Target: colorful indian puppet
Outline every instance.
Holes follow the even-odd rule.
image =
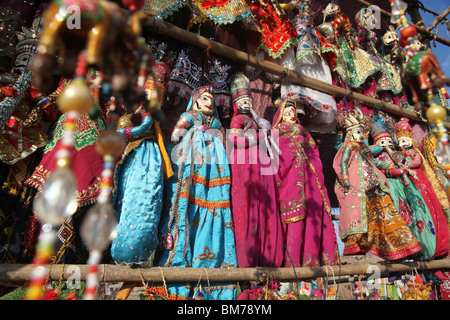
[[[262,32],[262,43],[261,48],[269,60],[278,61],[283,61],[283,56],[288,48],[293,48],[297,42],[297,35],[293,25],[284,12],[277,0],[246,0],[252,14],[252,17]]]
[[[70,155],[72,172],[76,178],[77,188],[77,211],[62,224],[60,229],[54,262],[75,263],[82,263],[86,261],[88,253],[79,233],[79,226],[89,208],[96,202],[100,192],[101,182],[101,173],[103,169],[103,159],[96,149],[96,144],[101,133],[106,129],[104,114],[102,113],[96,119],[91,119],[88,113],[81,113],[76,120],[75,127],[74,146]],[[65,124],[68,120],[68,113],[62,112],[50,133],[51,139],[44,149],[42,159],[35,169],[32,175],[25,181],[25,185],[36,190],[35,198],[42,194],[45,183],[57,166],[57,160],[56,155],[63,141]],[[73,81],[61,80],[60,84],[51,97],[59,106],[58,101],[71,85],[73,91],[85,87]],[[88,73],[85,86],[95,86],[94,73]],[[94,96],[90,91],[93,105]],[[34,224],[34,219],[30,221],[30,225]],[[26,241],[32,243],[32,239]],[[34,247],[30,243],[29,247]]]
[[[391,167],[384,171],[388,182],[391,195],[396,208],[415,236],[418,240],[422,248],[420,252],[416,253],[415,258],[423,260],[431,259],[434,255],[436,247],[436,231],[430,211],[427,206],[427,204],[412,178],[417,181],[416,173],[409,168],[406,158],[400,151],[396,150],[393,140],[393,135],[382,115],[375,115],[370,133],[373,139],[374,144],[381,146],[384,150],[375,157],[391,165]]]
[[[186,111],[182,114],[171,136],[172,145],[167,147],[171,158],[174,177],[167,182],[167,207],[161,219],[160,232],[160,249],[162,250],[158,265],[166,267],[221,268],[236,268],[237,264],[230,194],[231,175],[224,144],[224,130],[219,120],[214,101],[214,90],[212,86],[208,85],[194,89]],[[222,300],[234,299],[236,294],[235,283],[202,283],[198,289],[193,283],[174,283],[168,284],[169,295],[176,296],[180,299],[196,298]]]
[[[358,33],[357,40],[358,44],[368,53],[377,60],[380,66],[380,71],[377,75],[376,79],[378,96],[380,100],[393,103],[399,105],[407,104],[406,96],[402,84],[401,76],[396,68],[391,63],[384,59],[382,57],[376,47],[377,37],[376,39],[376,34],[372,29],[378,22],[372,11],[367,8],[361,8],[354,17],[357,24]]]
[[[397,138],[401,152],[405,155],[410,169],[416,173],[416,178],[411,176],[410,178],[418,188],[424,199],[432,217],[434,224],[436,235],[436,248],[434,258],[445,257],[448,255],[450,249],[449,244],[450,238],[449,227],[443,209],[448,210],[448,199],[442,187],[438,181],[433,171],[420,151],[414,144],[412,129],[407,118],[402,118],[397,122],[395,134]]]
[[[382,31],[380,35],[381,37],[381,46],[379,52],[380,56],[386,61],[395,67],[398,73],[402,72],[402,66],[405,61],[405,54],[403,48],[399,44],[399,38],[394,26],[390,25]]]
[[[296,30],[298,43],[295,52],[291,48],[286,51],[286,60],[290,61],[289,69],[309,77],[320,80],[327,83],[332,84],[332,78],[330,65],[334,67],[336,56],[333,50],[333,47],[325,37],[317,31],[316,27],[312,20],[310,5],[310,0],[294,0],[289,3],[280,5],[285,11],[292,15],[291,20]],[[281,97],[297,101],[298,112],[302,114],[302,122],[305,127],[311,131],[328,132],[334,129],[336,124],[335,118],[336,104],[334,98],[330,95],[311,88],[291,83],[288,79],[283,78],[281,88]],[[304,106],[308,106],[306,111]]]
[[[136,264],[143,266],[152,266],[154,253],[158,245],[158,229],[163,203],[162,203],[164,184],[164,179],[170,178],[172,174],[169,158],[163,143],[159,125],[143,107],[134,112],[142,117],[139,125],[133,126],[132,118],[133,114],[128,114],[120,118],[117,128],[119,132],[129,141],[120,161],[117,163],[114,175],[114,191],[112,202],[118,219],[117,234],[112,243],[111,250],[112,257],[116,263],[129,265]],[[147,101],[153,100],[152,91],[159,90],[163,93],[166,75],[160,74],[159,83],[149,78],[146,83]],[[160,69],[164,72],[169,69]]]
[[[48,136],[45,126],[42,125],[41,120],[51,124],[56,120],[56,106],[35,87],[32,82],[32,74],[28,67],[29,61],[33,56],[38,40],[39,29],[38,22],[41,17],[37,16],[30,28],[23,26],[21,32],[16,32],[17,43],[12,65],[9,71],[1,74],[0,113],[0,126],[1,130],[0,139],[0,198],[4,200],[0,205],[0,218],[3,222],[3,230],[0,234],[0,260],[3,261],[3,257],[9,262],[17,262],[26,256],[23,244],[23,234],[25,230],[26,222],[29,217],[28,202],[33,196],[34,192],[23,183],[32,173],[41,160],[42,152],[48,141]]]
[[[323,23],[318,26],[318,29],[332,44],[337,58],[335,68],[331,70],[334,71],[334,80],[336,84],[347,87],[351,89],[359,89],[367,85],[372,85],[373,79],[370,77],[381,69],[377,61],[365,51],[360,48],[352,34],[351,24],[349,24],[348,19],[342,11],[336,0],[328,3],[323,11]],[[366,90],[371,89],[370,86]]]
[[[333,167],[337,175],[335,190],[339,202],[340,212],[339,234],[345,246],[344,255],[371,253],[386,260],[396,260],[408,257],[420,251],[421,247],[417,239],[405,223],[395,206],[388,185],[387,179],[379,168],[388,169],[394,167],[382,161],[373,158],[370,148],[364,143],[363,116],[361,110],[357,109],[354,114],[352,110],[346,117],[344,127],[346,131],[344,143],[334,158]]]
[[[276,183],[275,178],[276,168],[272,165],[268,150],[264,133],[259,131],[259,127],[250,110],[253,106],[253,99],[248,78],[242,74],[235,74],[232,79],[231,90],[234,112],[230,127],[227,149],[229,155],[232,177],[231,191],[232,203],[232,210],[236,240],[236,250],[239,267],[256,267],[260,266],[277,267],[283,266],[284,252],[283,231],[276,196]]]
[[[156,40],[159,44],[164,45],[166,55],[175,52],[174,63],[171,67],[170,78],[167,88],[167,94],[165,106],[165,121],[166,125],[162,128],[168,138],[171,134],[174,125],[184,111],[193,90],[207,83],[212,85],[215,91],[216,107],[223,127],[228,129],[232,115],[231,101],[229,91],[230,78],[234,73],[244,71],[244,64],[216,54],[208,49],[207,50],[173,39],[153,33],[150,38],[152,42]],[[181,0],[146,0],[144,12],[206,38],[223,44],[238,50],[251,53],[255,51],[261,44],[261,37],[260,30],[253,26],[252,14],[245,0],[210,1],[198,0],[191,1]]]
[[[285,99],[278,107],[273,124],[273,129],[278,130],[279,134],[278,142],[281,153],[277,158],[279,167],[276,175],[277,187],[277,200],[283,225],[286,251],[283,267],[295,267],[327,265],[333,265],[339,262],[336,236],[333,223],[331,219],[331,209],[327,191],[324,184],[323,170],[318,148],[310,134],[300,123],[297,117],[295,102]]]
[[[163,196],[165,181],[173,176],[170,160],[164,145],[159,124],[143,107],[133,113],[141,116],[141,123],[133,126],[132,114],[128,114],[120,118],[117,126],[118,132],[128,140],[128,144],[120,160],[117,164],[114,174],[114,189],[112,201],[118,220],[118,224],[116,228],[116,235],[111,244],[111,255],[115,263],[132,266],[149,267],[153,266],[155,253],[159,244],[158,240],[159,224],[163,207]],[[146,82],[147,102],[161,104],[167,81],[168,66],[162,62],[157,62],[155,78],[151,77]],[[125,300],[133,288],[140,283],[125,283],[115,299]],[[160,109],[160,105],[153,108]]]

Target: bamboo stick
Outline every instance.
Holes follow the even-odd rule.
[[[301,74],[283,67],[273,62],[257,58],[245,52],[232,48],[199,35],[180,28],[162,20],[152,17],[148,17],[141,23],[145,26],[152,27],[154,32],[164,35],[203,49],[207,49],[214,53],[222,56],[226,58],[246,64],[266,72],[282,77],[287,77],[290,82],[315,89],[333,96],[342,97],[347,96],[347,99],[358,101],[369,107],[378,107],[382,110],[387,112],[411,119],[418,122],[427,122],[413,110],[408,110],[394,104],[381,101],[377,99],[330,84]],[[445,123],[446,128],[450,129],[450,123]]]
[[[374,263],[352,264],[333,266],[287,268],[235,268],[231,269],[215,268],[162,268],[158,267],[146,268],[132,268],[122,265],[113,265],[105,264],[99,265],[99,282],[135,282],[162,283],[164,279],[167,282],[198,282],[199,280],[221,282],[252,281],[264,282],[273,278],[279,281],[298,281],[308,279],[314,279],[322,277],[336,277],[348,275],[371,275],[375,269],[381,274],[392,272],[402,272],[406,273],[418,270],[450,269],[450,259],[429,261],[419,261],[400,263]],[[89,265],[66,265],[56,264],[51,266],[48,275],[49,281],[65,281],[76,278],[81,281],[85,280],[89,269]],[[27,282],[31,280],[33,265],[5,264],[0,264],[0,282]]]
[[[450,12],[450,6],[445,9],[443,13],[437,16],[436,18],[430,25],[427,29],[427,30],[431,32]]]

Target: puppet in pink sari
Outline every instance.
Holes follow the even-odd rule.
[[[235,231],[237,260],[240,268],[263,266],[278,267],[282,265],[284,256],[283,239],[283,232],[276,199],[275,169],[272,165],[266,148],[264,132],[260,128],[256,120],[265,121],[257,118],[256,112],[252,112],[253,102],[249,81],[243,74],[237,74],[232,77],[231,90],[234,112],[230,127],[227,144],[227,151],[230,163],[232,176],[231,193],[232,212]],[[267,127],[270,129],[270,122]]]
[[[449,245],[450,235],[447,220],[440,201],[437,195],[439,184],[437,178],[429,165],[419,150],[414,145],[413,140],[412,129],[407,118],[402,118],[397,123],[395,133],[399,143],[402,152],[407,158],[410,170],[412,170],[417,174],[417,179],[411,176],[410,177],[418,188],[424,199],[432,217],[436,234],[436,247],[434,257],[447,257],[450,249]],[[442,204],[446,203],[442,200]]]
[[[295,102],[291,100],[285,100],[280,104],[274,119],[273,126],[279,133],[278,143],[281,154],[277,157],[279,165],[276,177],[277,183],[277,200],[284,229],[286,249],[284,267],[291,267],[316,266],[323,265],[333,265],[339,263],[339,256],[335,231],[331,216],[331,209],[327,191],[324,184],[324,178],[318,149],[311,135],[299,122],[297,116]]]

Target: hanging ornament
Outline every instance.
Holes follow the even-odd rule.
[[[110,197],[112,189],[112,181],[113,171],[115,163],[114,158],[110,155],[104,155],[104,168],[102,172],[102,177],[101,190],[96,204],[90,209],[82,223],[81,230],[81,236],[90,252],[88,263],[89,267],[86,282],[86,286],[84,294],[84,300],[94,300],[96,297],[96,292],[98,281],[98,265],[101,260],[102,254],[114,237],[114,233],[117,222],[114,209],[110,202]]]
[[[390,2],[392,9],[391,14],[392,12],[391,20],[389,21],[393,24],[396,24],[398,21],[402,19],[407,8],[407,4],[404,1],[400,0],[390,0]],[[406,16],[403,18],[406,19]]]
[[[77,210],[76,185],[76,180],[70,168],[70,157],[78,113],[73,111],[69,111],[66,122],[62,142],[56,155],[57,159],[56,168],[45,183],[43,189],[43,193],[35,199],[33,205],[37,218],[42,225],[41,233],[39,237],[36,249],[36,253],[33,263],[35,267],[32,274],[32,279],[25,297],[26,300],[39,300],[43,298],[44,294],[43,287],[46,281],[47,266],[54,252],[54,243],[56,239],[56,228],[60,226],[64,220],[71,216]]]
[[[84,294],[84,300],[92,300],[96,299],[96,292],[98,284],[98,265],[101,260],[102,254],[114,237],[117,223],[116,215],[113,207],[110,202],[112,193],[113,177],[116,159],[118,159],[124,151],[126,144],[125,138],[116,131],[117,117],[112,117],[107,129],[100,136],[96,144],[96,151],[103,156],[104,165],[101,175],[101,180],[100,193],[97,202],[88,212],[81,226],[81,236],[90,252],[88,263],[89,267],[86,282],[86,286]]]
[[[26,294],[25,299],[30,300],[39,300],[43,298],[44,294],[43,285],[45,284],[48,265],[54,252],[54,243],[56,239],[56,228],[58,227],[77,210],[77,186],[76,179],[70,167],[70,159],[71,153],[74,147],[74,140],[78,117],[81,112],[88,112],[92,106],[93,98],[89,90],[85,90],[87,86],[84,81],[86,73],[86,67],[85,54],[81,53],[79,58],[76,70],[76,78],[61,93],[57,101],[59,109],[67,114],[63,135],[61,142],[56,153],[56,168],[50,175],[44,185],[42,194],[35,198],[33,205],[37,218],[42,226],[41,233],[36,247],[37,251],[33,263],[35,267],[32,274],[32,279]]]
[[[74,111],[69,111],[67,115],[62,142],[56,155],[56,168],[45,183],[43,189],[43,193],[35,199],[33,205],[36,215],[42,226],[41,234],[38,240],[36,255],[33,262],[35,266],[32,275],[32,280],[28,289],[25,299],[30,300],[39,300],[43,298],[44,293],[43,286],[46,280],[47,266],[54,252],[54,243],[56,239],[56,228],[60,226],[64,220],[71,216],[77,210],[76,185],[76,180],[70,168],[70,156],[73,146],[74,132],[76,128],[76,120],[78,116],[78,112]]]

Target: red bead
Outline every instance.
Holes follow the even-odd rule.
[[[30,281],[30,286],[41,286],[45,285],[46,281],[46,278],[44,277],[40,277],[42,278],[36,278]]]
[[[33,264],[36,265],[44,265],[48,263],[48,259],[43,258],[39,256],[35,256],[34,261],[33,259]]]
[[[102,183],[104,183],[110,185],[112,184],[112,177],[103,177],[102,179]]]
[[[399,45],[403,48],[404,48],[409,45],[409,41],[405,40],[407,39],[401,38],[399,40]]]
[[[86,288],[85,290],[85,294],[89,294],[94,295],[96,292],[96,288],[94,287],[90,288]]]
[[[93,265],[89,266],[89,273],[97,273],[98,271],[98,265]]]
[[[400,34],[401,38],[408,39],[416,36],[417,32],[416,28],[412,25],[407,25],[400,30]]]
[[[134,11],[140,10],[143,8],[145,1],[146,0],[122,0],[123,5],[129,10]]]

